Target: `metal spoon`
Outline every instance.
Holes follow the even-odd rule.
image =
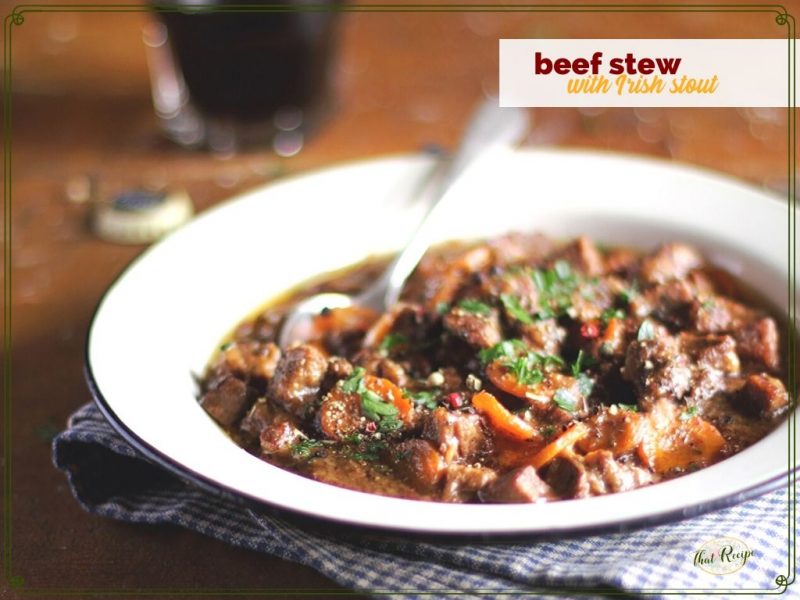
[[[518,108],[498,108],[495,102],[488,101],[479,106],[471,118],[458,151],[446,166],[446,171],[435,185],[428,188],[431,198],[427,200],[429,208],[404,248],[377,280],[356,296],[337,293],[322,293],[313,295],[297,304],[287,316],[281,329],[278,343],[284,348],[293,342],[304,339],[312,330],[314,318],[324,310],[359,306],[366,307],[382,312],[397,302],[404,283],[430,245],[432,233],[424,225],[437,210],[441,211],[449,204],[444,200],[454,197],[448,193],[465,171],[477,161],[499,147],[514,145],[520,141],[529,129],[529,119],[526,111]]]

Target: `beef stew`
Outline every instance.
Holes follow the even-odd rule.
[[[511,234],[477,244],[450,244],[429,252],[405,285],[400,302],[382,315],[360,308],[328,310],[316,318],[311,338],[283,350],[275,344],[283,317],[300,298],[322,291],[358,292],[382,270],[385,261],[372,261],[298,290],[242,323],[213,359],[202,379],[200,405],[239,445],[268,462],[322,482],[371,493],[442,502],[544,502],[626,491],[704,468],[751,445],[777,426],[789,409],[785,357],[777,319],[730,275],[708,264],[696,250],[683,243],[668,243],[647,254],[624,248],[602,248],[585,236],[564,244],[536,234]]]

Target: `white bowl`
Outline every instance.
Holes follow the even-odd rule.
[[[790,439],[787,421],[756,445],[709,468],[663,483],[628,492],[592,498],[531,505],[462,505],[413,501],[366,494],[312,481],[268,464],[237,447],[198,406],[193,375],[201,373],[217,344],[237,323],[271,297],[307,278],[400,246],[421,214],[411,196],[432,163],[427,157],[405,156],[349,164],[271,184],[210,210],[141,255],[107,291],[91,325],[87,348],[87,375],[99,405],[114,426],[136,447],[168,468],[208,486],[291,511],[353,525],[436,534],[492,535],[569,532],[681,518],[733,503],[788,483]],[[457,209],[434,224],[439,240],[484,237],[511,230],[538,231],[561,238],[585,233],[601,242],[650,248],[665,240],[681,240],[697,245],[710,259],[748,282],[784,313],[795,291],[788,284],[788,205],[728,178],[669,163],[608,154],[565,151],[523,151],[476,170],[459,185]]]

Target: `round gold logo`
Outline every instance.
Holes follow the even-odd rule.
[[[745,542],[736,538],[728,537],[721,537],[704,543],[694,554],[693,559],[694,566],[698,567],[709,573],[717,575],[724,575],[736,572],[743,567],[754,554]]]

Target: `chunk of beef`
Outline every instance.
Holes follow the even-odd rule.
[[[444,328],[475,348],[488,348],[502,341],[502,336],[497,311],[493,309],[489,315],[485,315],[471,312],[459,307],[454,307],[444,318]]]
[[[729,374],[737,373],[740,368],[740,362],[736,352],[738,346],[731,335],[718,335],[698,336],[688,333],[682,333],[679,338],[682,349],[689,354],[700,368],[713,369]]]
[[[733,323],[733,318],[727,303],[717,298],[695,298],[692,302],[689,310],[690,318],[690,323],[696,331],[703,333],[713,333],[725,331],[730,329]]]
[[[551,253],[554,249],[553,242],[543,234],[524,234],[513,232],[488,241],[488,244],[492,250],[495,257],[496,265],[506,265],[523,262],[532,263]]]
[[[451,304],[458,298],[460,289],[470,281],[474,274],[490,266],[493,261],[493,254],[488,245],[481,245],[466,250],[462,250],[460,254],[447,256],[426,255],[419,264],[415,273],[405,288],[410,297],[425,297],[424,305],[427,312],[433,314],[437,313],[437,307],[443,304]]]
[[[506,295],[517,299],[520,305],[525,311],[533,312],[539,308],[538,298],[539,293],[535,283],[528,270],[512,268],[508,270],[482,277],[479,294],[496,298]]]
[[[331,378],[330,379],[335,382],[341,379],[346,379],[353,374],[353,364],[348,360],[339,356],[331,356],[328,360],[328,367],[325,373],[325,379]]]
[[[328,367],[328,361],[321,351],[311,344],[301,344],[288,349],[279,361],[268,389],[268,396],[289,412],[302,418],[307,417],[312,411]]]
[[[450,412],[442,406],[432,411],[427,417],[423,425],[423,437],[432,442],[439,450],[447,463],[460,459],[466,462],[472,462],[489,449],[489,438],[484,428],[481,417],[475,414]]]
[[[723,335],[696,336],[688,333],[682,333],[679,338],[682,349],[693,359],[691,387],[685,399],[688,405],[698,405],[724,389],[726,385],[726,375],[738,373],[740,366],[739,358],[736,352],[736,343],[731,336]]]
[[[685,279],[672,279],[646,291],[633,302],[645,302],[649,307],[649,312],[663,322],[672,326],[682,328],[686,326],[690,319],[690,309],[692,301],[696,298],[697,290]],[[640,314],[642,310],[636,310],[636,314]]]
[[[594,495],[613,493],[630,490],[655,482],[655,476],[649,471],[633,464],[624,464],[614,459],[613,454],[606,450],[597,450],[586,455],[584,459],[584,465],[586,469],[586,476],[590,491]]]
[[[586,237],[580,237],[568,245],[556,255],[557,259],[565,260],[572,265],[575,270],[588,276],[598,276],[603,274],[604,270],[604,261],[601,254],[592,240]]]
[[[372,349],[363,349],[354,359],[356,363],[364,368],[367,374],[373,375],[384,378],[401,387],[405,387],[408,382],[408,377],[404,368],[401,364],[391,359],[387,358],[379,351]]]
[[[399,302],[388,311],[382,314],[367,332],[362,345],[366,348],[377,349],[389,333],[401,335],[411,343],[420,342],[427,334],[429,327],[423,307],[419,304],[407,302]]]
[[[543,353],[554,355],[559,355],[561,350],[561,346],[566,336],[566,332],[564,328],[560,327],[555,319],[546,319],[544,320],[537,320],[530,324],[523,325],[521,328],[522,338],[532,350]]]
[[[746,324],[734,332],[737,343],[738,352],[741,357],[757,362],[773,373],[780,371],[779,336],[775,320],[769,317],[765,317]]]
[[[493,470],[487,467],[476,465],[469,465],[451,464],[446,468],[442,496],[443,500],[449,502],[466,502],[474,499],[478,492],[496,479],[498,474]]]
[[[690,309],[690,325],[700,333],[717,333],[734,331],[762,317],[761,313],[729,298],[714,294],[712,290],[701,290],[692,302]]]
[[[225,363],[232,372],[243,377],[252,377],[267,382],[272,378],[281,355],[281,351],[275,343],[263,343],[251,341],[247,342],[234,342],[223,351],[223,358]]]
[[[763,373],[748,376],[743,387],[731,397],[731,403],[742,413],[748,416],[769,418],[777,414],[788,405],[789,400],[787,392],[782,381]]]
[[[579,458],[574,455],[563,454],[553,459],[547,468],[545,479],[558,496],[565,498],[582,498],[590,495],[590,490],[585,468]]]
[[[252,406],[240,423],[239,428],[242,433],[251,438],[257,438],[262,430],[275,418],[275,411],[264,398],[259,398]]]
[[[681,279],[692,270],[703,266],[703,260],[700,254],[693,248],[687,245],[679,243],[670,243],[662,246],[655,252],[644,259],[641,264],[641,276],[644,281],[651,284],[661,284],[673,279]]]
[[[324,348],[331,354],[348,356],[355,352],[361,347],[365,334],[373,323],[379,318],[377,312],[370,308],[358,306],[352,306],[343,308],[326,309],[313,318],[313,329],[305,335],[304,339],[321,341]]]
[[[613,307],[622,287],[614,277],[604,277],[602,278],[580,282],[570,296],[570,306],[567,310],[567,314],[574,320],[585,322],[601,319],[604,312]]]
[[[359,430],[362,425],[361,397],[356,393],[346,393],[339,388],[335,388],[324,397],[317,414],[317,420],[319,428],[325,437],[332,440],[342,440]]]
[[[326,372],[320,390],[323,395],[329,392],[339,381],[347,378],[353,373],[354,367],[347,359],[339,356],[333,356],[328,359]]]
[[[638,253],[630,249],[625,248],[611,249],[605,257],[605,265],[604,269],[606,273],[619,275],[625,277],[631,277],[638,271],[639,261],[639,257]]]
[[[228,377],[220,382],[215,388],[207,391],[201,399],[201,404],[208,414],[222,426],[230,426],[237,422],[244,414],[249,405],[247,386],[243,381],[234,377]]]
[[[303,434],[289,419],[280,419],[272,422],[262,429],[259,436],[260,445],[263,453],[269,455],[289,454],[292,446],[303,439]]]
[[[441,480],[445,472],[445,463],[441,455],[431,443],[425,440],[415,438],[406,440],[398,444],[393,459],[393,465],[397,473],[416,489],[423,493],[432,491]]]
[[[484,488],[479,493],[479,498],[485,503],[525,503],[543,501],[552,498],[553,494],[549,485],[542,480],[532,466],[524,466],[505,473]]]
[[[633,384],[637,393],[639,408],[646,412],[658,398],[678,400],[688,391],[692,375],[687,356],[682,351],[676,338],[667,335],[651,339],[633,341],[628,347],[623,374],[624,378]]]

